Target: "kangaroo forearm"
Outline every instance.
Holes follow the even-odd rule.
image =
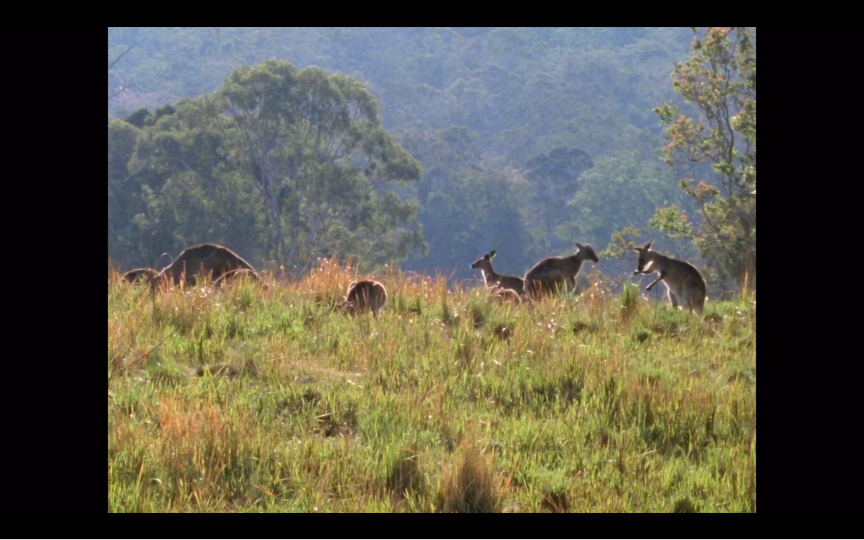
[[[655,285],[662,280],[665,276],[665,272],[659,275],[653,282],[646,287],[646,291],[650,291],[653,287]]]

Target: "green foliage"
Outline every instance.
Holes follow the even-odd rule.
[[[219,95],[224,112],[230,116],[233,127],[244,135],[238,149],[238,157],[263,198],[270,231],[269,254],[289,264],[307,264],[324,249],[361,256],[373,263],[406,256],[412,247],[422,247],[415,233],[408,231],[390,242],[390,249],[376,254],[373,241],[382,231],[416,218],[416,209],[391,193],[383,201],[384,212],[397,217],[389,223],[382,215],[375,192],[390,183],[416,180],[420,173],[420,165],[382,129],[376,100],[358,81],[343,75],[329,76],[317,67],[298,70],[286,62],[269,61],[259,66],[235,71]]]
[[[658,208],[655,214],[650,221],[651,225],[660,229],[660,231],[672,238],[681,239],[694,239],[694,233],[690,222],[687,215],[678,206],[670,206],[662,208]]]
[[[418,205],[399,194],[399,189],[420,177],[421,165],[382,128],[376,99],[359,81],[341,74],[329,75],[317,68],[298,70],[288,63],[272,61],[235,71],[220,92],[157,109],[155,115],[136,113],[127,118],[127,125],[141,124],[143,130],[137,137],[134,154],[128,157],[128,169],[140,171],[139,180],[126,195],[126,200],[140,197],[144,207],[133,218],[124,214],[125,224],[133,224],[132,238],[143,244],[152,236],[159,252],[177,253],[192,243],[220,241],[259,260],[268,258],[289,266],[306,266],[319,256],[335,253],[357,256],[370,265],[405,259],[414,251],[425,252],[421,226],[416,225]]]
[[[626,255],[630,255],[634,248],[638,246],[640,247],[645,243],[641,241],[642,235],[642,231],[635,227],[627,226],[612,233],[612,241],[603,252],[598,253],[598,257],[603,258],[620,258]]]
[[[140,130],[130,123],[109,118],[108,126],[108,257],[118,263],[132,253],[136,254],[140,260],[147,260],[133,222],[134,217],[143,211],[145,205],[136,194],[140,191],[140,178],[127,167],[135,148],[136,141],[140,134]]]
[[[533,199],[534,221],[541,225],[544,234],[543,251],[570,248],[574,242],[573,235],[581,233],[582,226],[575,226],[571,218],[567,202],[578,192],[581,185],[580,175],[595,165],[586,152],[576,148],[562,146],[554,149],[547,154],[537,155],[528,160],[525,166]]]
[[[680,210],[673,207],[664,208],[655,216],[654,223],[673,238],[692,238],[723,283],[741,282],[747,272],[751,285],[755,286],[756,208],[756,88],[755,29],[739,27],[731,28],[709,27],[702,36],[695,28],[691,56],[687,62],[674,64],[673,86],[686,102],[695,106],[700,116],[695,118],[682,114],[678,106],[668,103],[654,110],[667,127],[669,143],[664,149],[669,165],[681,163],[700,166],[706,180],[682,179],[682,191],[697,203],[702,220],[696,230],[691,230]]]
[[[144,128],[146,125],[153,125],[152,116],[147,108],[141,108],[127,116],[123,120],[132,125],[139,128]]]
[[[576,216],[584,239],[589,242],[608,242],[615,230],[630,227],[645,229],[656,208],[668,200],[676,200],[680,197],[670,185],[669,171],[661,170],[655,159],[645,159],[637,149],[617,153],[599,158],[594,166],[580,177],[581,187],[570,200],[569,207],[577,212]]]
[[[662,143],[651,106],[675,96],[667,81],[671,62],[686,58],[688,31],[674,28],[404,28],[110,28],[109,61],[131,48],[109,71],[109,95],[121,85],[126,89],[109,101],[109,113],[125,117],[140,128],[179,137],[179,147],[164,139],[148,176],[140,172],[134,197],[152,202],[145,212],[139,209],[127,223],[146,252],[178,251],[191,241],[223,239],[254,260],[282,260],[301,267],[316,256],[329,253],[356,254],[371,263],[387,259],[406,260],[406,268],[428,270],[437,267],[462,279],[475,275],[465,264],[494,245],[501,246],[500,271],[520,275],[542,257],[571,252],[573,241],[592,242],[602,251],[614,231],[628,225],[645,228],[652,208],[667,201],[693,213],[686,202],[671,194],[653,160]],[[168,102],[178,111],[184,97],[204,107],[204,95],[214,93],[204,116],[217,119],[233,106],[237,114],[225,125],[195,128],[221,133],[222,170],[211,174],[212,181],[243,193],[244,202],[187,202],[212,188],[193,179],[173,179],[172,192],[185,202],[160,201],[167,174],[177,176],[187,165],[204,178],[201,163],[194,166],[182,123],[157,107]],[[357,206],[345,206],[333,193],[356,193]],[[388,191],[402,199],[398,209],[380,197]],[[226,208],[227,217],[209,218],[203,212]],[[291,67],[281,67],[266,58],[291,58]],[[385,216],[410,216],[393,226]],[[603,260],[602,271],[618,271]],[[253,66],[234,73],[234,65]],[[156,112],[137,112],[144,104]],[[201,151],[202,161],[215,154]]]
[[[525,206],[522,202],[527,184],[522,174],[517,170],[497,167],[488,169],[477,167],[475,147],[476,133],[463,127],[454,127],[407,140],[406,145],[425,162],[428,172],[418,183],[417,192],[422,204],[419,214],[429,246],[429,255],[410,261],[406,267],[422,272],[435,267],[448,270],[455,269],[458,276],[467,277],[477,275],[468,265],[479,256],[478,250],[490,251],[490,246],[502,246],[508,255],[501,268],[506,273],[521,274],[531,261],[526,255],[531,250],[531,237],[524,216]]]

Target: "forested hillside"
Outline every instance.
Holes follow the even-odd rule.
[[[684,102],[671,77],[675,63],[689,59],[694,32],[681,28],[110,28],[108,41],[109,189],[109,260],[122,268],[155,264],[163,251],[173,255],[196,242],[224,243],[258,266],[283,264],[300,272],[322,255],[356,255],[366,267],[396,262],[405,270],[454,272],[458,279],[477,275],[468,264],[490,250],[497,249],[496,270],[521,275],[541,257],[574,252],[576,242],[592,244],[599,254],[613,243],[613,233],[631,226],[640,231],[639,241],[655,240],[655,248],[698,262],[701,253],[713,261],[705,276],[732,282],[738,277],[712,271],[728,257],[685,230],[669,232],[705,207],[708,190],[690,194],[679,185],[682,177],[710,178],[717,173],[703,162],[694,169],[662,162],[669,141],[659,117],[654,109],[667,103],[681,107],[680,114],[697,115],[698,107]],[[616,278],[636,266],[629,254],[623,260],[601,255],[600,270]],[[755,48],[753,54],[752,189],[755,194]],[[755,261],[755,195],[750,233],[736,236],[735,250],[752,243]],[[658,208],[675,208],[651,223]]]

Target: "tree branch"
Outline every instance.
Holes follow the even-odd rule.
[[[137,175],[147,167],[146,163],[143,165],[134,172],[122,180],[121,181],[120,183],[124,183],[131,179]]]
[[[130,51],[132,50],[133,46],[129,46],[126,51],[125,51],[118,56],[115,60],[108,65],[109,72],[111,68],[126,54]]]
[[[114,97],[123,91],[127,89],[126,87],[122,87],[113,94],[108,97],[108,101],[109,101]]]

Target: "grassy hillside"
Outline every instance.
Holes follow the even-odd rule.
[[[521,306],[500,305],[481,289],[448,288],[445,280],[421,276],[378,275],[390,297],[378,321],[369,315],[352,319],[331,308],[355,276],[349,269],[324,261],[318,271],[297,283],[276,283],[268,289],[242,282],[223,290],[162,291],[153,298],[148,291],[122,282],[114,272],[109,279],[108,330],[110,507],[114,512],[201,511],[389,512],[394,511],[755,512],[756,336],[755,298],[708,304],[702,318],[640,296],[634,285],[621,296],[605,295],[602,282],[579,294]]]

